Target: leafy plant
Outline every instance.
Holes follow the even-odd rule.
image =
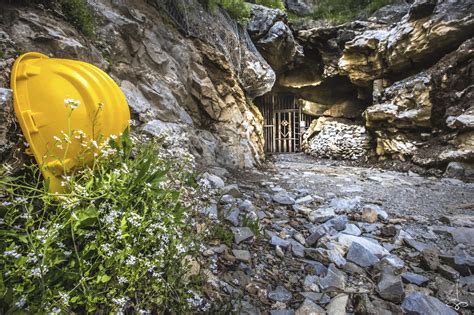
[[[260,222],[258,218],[256,219],[254,219],[246,215],[244,215],[242,221],[242,225],[251,229],[254,234],[254,235],[259,236],[260,234]]]
[[[257,4],[265,6],[270,8],[279,9],[283,11],[285,11],[285,5],[283,1],[281,0],[255,0],[254,2]]]
[[[250,17],[251,12],[250,7],[244,0],[201,0],[204,6],[214,13],[218,6],[220,6],[228,12],[231,17],[243,24],[247,22]]]
[[[178,151],[176,156],[163,149],[164,139],[153,140],[132,138],[126,130],[123,135],[112,136],[101,141],[88,137],[82,131],[70,130],[55,138],[55,145],[67,148],[67,144],[78,141],[82,144],[88,144],[93,157],[90,167],[65,173],[62,182],[64,193],[48,193],[48,184],[43,181],[38,166],[32,165],[25,174],[17,177],[0,176],[0,268],[0,313],[92,313],[129,312],[141,313],[160,312],[184,313],[203,301],[198,295],[199,284],[195,278],[189,276],[189,261],[200,245],[200,235],[196,231],[196,224],[199,191],[190,162],[190,156]],[[73,100],[66,101],[72,112],[81,103]]]
[[[233,239],[233,234],[228,227],[225,226],[221,224],[215,224],[213,226],[209,236],[211,240],[212,239],[220,240],[221,242],[229,247],[233,246],[232,245]]]

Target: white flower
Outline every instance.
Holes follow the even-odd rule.
[[[117,305],[121,308],[124,308],[126,305],[128,301],[128,299],[124,297],[122,298],[114,298],[113,297],[112,302]]]
[[[131,266],[135,265],[137,258],[135,256],[131,255],[126,259],[125,263],[127,266]]]
[[[77,108],[80,104],[80,102],[79,100],[75,100],[70,98],[68,98],[64,100],[64,102],[65,106],[71,108],[71,110],[73,110]]]
[[[23,306],[26,304],[26,300],[25,296],[21,296],[19,300],[15,303],[15,306],[20,309],[24,307]]]
[[[5,251],[3,254],[3,255],[8,257],[9,256],[14,258],[17,259],[21,257],[21,254],[17,253],[17,252],[14,248],[13,250]]]
[[[119,275],[118,280],[119,284],[123,284],[128,283],[128,279],[126,277],[120,276]]]
[[[63,304],[68,305],[69,305],[69,299],[70,297],[68,293],[64,292],[60,292],[59,295]]]

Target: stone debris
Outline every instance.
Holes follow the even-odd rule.
[[[212,277],[215,286],[211,288],[230,300],[242,298],[247,303],[243,305],[254,313],[287,314],[385,314],[406,312],[410,314],[449,314],[440,304],[449,304],[457,287],[459,291],[459,299],[474,307],[474,303],[468,294],[474,290],[473,268],[474,264],[472,244],[459,243],[454,239],[452,226],[471,228],[469,216],[464,217],[465,221],[429,218],[417,213],[413,216],[407,216],[381,210],[391,208],[380,202],[374,203],[378,195],[375,191],[372,198],[354,196],[352,191],[336,196],[330,194],[316,203],[305,197],[318,194],[306,187],[317,184],[303,181],[304,185],[299,186],[298,171],[288,170],[293,176],[277,176],[264,185],[239,183],[240,197],[233,197],[228,194],[233,190],[226,189],[224,197],[229,196],[229,202],[217,204],[223,223],[227,225],[233,236],[232,246],[214,243],[203,250],[203,257],[218,265]],[[383,179],[384,174],[379,174],[376,181],[366,181],[378,189],[381,181],[392,186],[396,181],[393,176]],[[296,182],[295,189],[282,188],[282,180]],[[401,185],[407,192],[422,186],[409,185],[403,181]],[[250,217],[258,221],[258,225],[248,226]],[[340,178],[340,182],[345,183],[345,173]],[[414,182],[421,179],[412,177]]]

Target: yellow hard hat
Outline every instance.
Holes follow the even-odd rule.
[[[78,157],[84,152],[87,142],[96,146],[98,141],[114,135],[118,136],[129,126],[130,112],[125,96],[116,83],[104,72],[91,64],[79,61],[49,57],[40,53],[30,52],[20,56],[14,64],[11,76],[11,86],[14,97],[14,109],[24,135],[29,145],[30,150],[41,167],[44,177],[50,180],[50,192],[61,192],[61,177],[66,171],[79,167],[84,163],[90,163],[91,157],[79,161]]]

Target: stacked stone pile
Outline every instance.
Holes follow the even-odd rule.
[[[324,119],[320,125],[320,131],[315,134],[317,135],[308,136],[309,141],[307,141],[308,144],[306,152],[314,156],[318,157],[336,159],[343,159],[356,160],[366,156],[370,147],[370,136],[368,135],[364,126],[342,122],[341,121]]]

